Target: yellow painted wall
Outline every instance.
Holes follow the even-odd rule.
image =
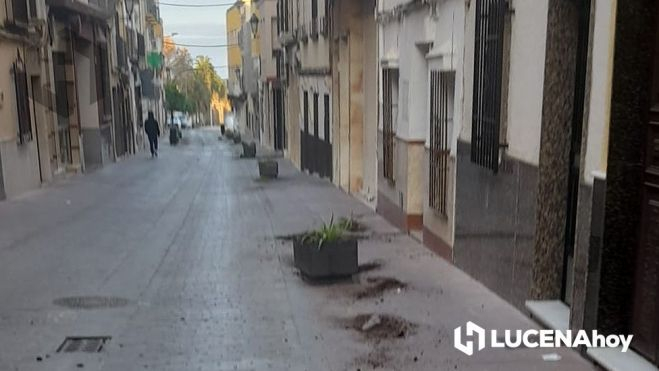
[[[243,4],[236,4],[227,10],[226,20],[227,24],[227,33],[229,46],[228,49],[228,65],[231,72],[242,65],[242,61],[241,50],[239,45],[238,34],[244,24],[246,32],[250,32],[249,22],[253,13],[259,18],[258,8],[253,5],[251,0],[243,0]],[[251,47],[252,56],[260,56],[260,41],[258,35],[256,38],[252,38]]]
[[[15,139],[18,130],[17,105],[15,91],[15,84],[13,76],[11,72],[12,66],[17,57],[17,44],[3,40],[0,44],[0,141],[11,141]]]
[[[227,10],[226,20],[227,24],[227,34],[229,46],[228,49],[228,65],[230,72],[241,66],[241,52],[238,43],[238,34],[240,30],[242,19],[240,5],[235,5]]]
[[[257,36],[252,38],[251,48],[252,56],[255,57],[260,55],[260,35],[262,30],[261,29],[265,23],[261,19],[258,9],[256,6],[252,6],[251,9],[253,14],[257,16],[260,20],[259,25]],[[252,14],[250,13],[246,20],[248,23],[251,18]]]

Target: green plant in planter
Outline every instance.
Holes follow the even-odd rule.
[[[351,214],[351,216],[349,217],[345,217],[340,219],[338,224],[346,231],[349,232],[361,232],[365,230],[366,229],[364,225],[362,224]]]
[[[334,224],[334,217],[332,216],[329,223],[325,223],[317,230],[308,232],[302,236],[301,242],[305,244],[312,244],[317,245],[318,249],[322,248],[324,244],[334,242],[343,239],[346,233],[345,225],[342,223]]]

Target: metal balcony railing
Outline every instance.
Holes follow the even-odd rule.
[[[46,0],[46,3],[52,7],[63,9],[70,12],[83,14],[97,18],[110,18],[114,13],[114,5],[116,4],[116,0]],[[26,0],[15,0],[24,2]]]

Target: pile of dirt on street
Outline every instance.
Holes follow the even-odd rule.
[[[379,260],[373,260],[375,261],[370,261],[359,265],[358,272],[360,273],[364,273],[372,271],[381,269],[384,264],[383,261]]]
[[[418,326],[400,317],[391,315],[367,314],[361,314],[352,319],[347,327],[352,329],[362,334],[368,339],[374,340],[393,339],[401,339],[413,335]]]
[[[396,291],[405,289],[408,285],[394,278],[386,277],[370,277],[366,280],[369,286],[355,294],[356,299],[366,299],[371,298],[378,297],[389,291]]]
[[[355,359],[354,363],[357,371],[363,371],[373,369],[378,369],[383,368],[392,362],[392,358],[389,354],[389,349],[382,347],[374,350],[365,355]]]

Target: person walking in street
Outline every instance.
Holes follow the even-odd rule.
[[[150,145],[150,149],[152,157],[158,157],[158,138],[160,134],[159,124],[157,120],[155,120],[153,112],[149,110],[148,114],[148,118],[145,122],[145,130],[147,134],[149,141]]]

